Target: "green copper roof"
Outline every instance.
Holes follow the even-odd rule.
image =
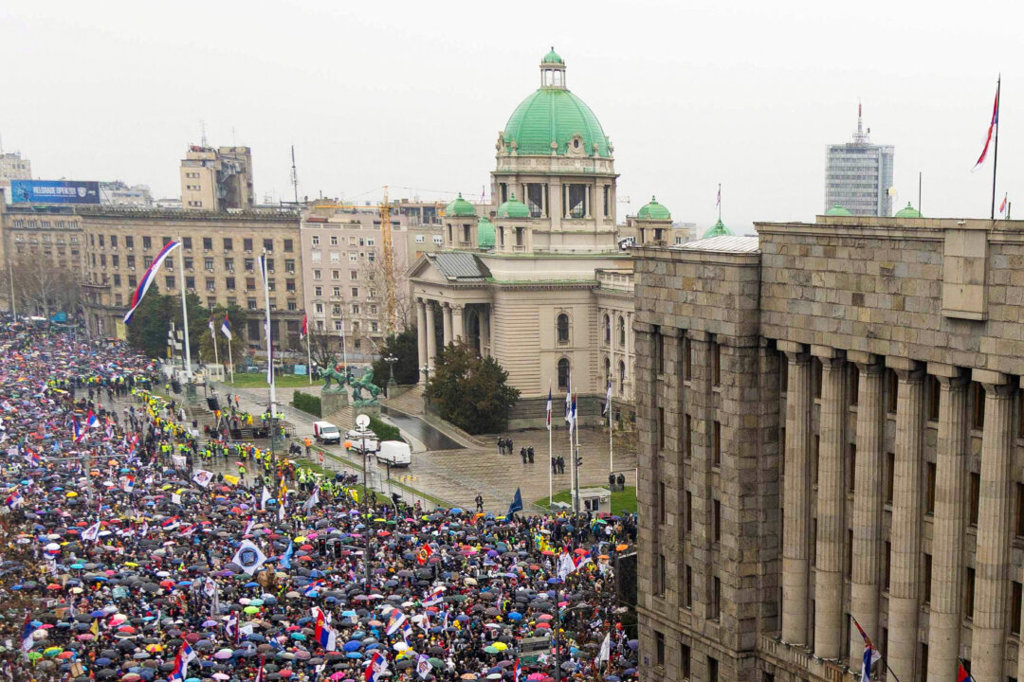
[[[849,210],[838,204],[836,204],[827,210],[825,213],[826,216],[851,216],[852,214]]]
[[[453,216],[464,217],[475,216],[475,210],[472,204],[464,199],[460,192],[458,197],[446,206],[445,210],[446,216]]]
[[[499,206],[497,212],[497,218],[530,218],[530,213],[529,208],[523,203],[516,199],[515,193],[512,193],[510,199]]]
[[[481,217],[477,224],[477,246],[482,249],[491,249],[495,247],[495,226],[485,217]]]
[[[704,233],[703,237],[704,239],[721,236],[729,236],[733,234],[723,223],[720,217],[717,222],[709,229]]]
[[[550,50],[544,57],[542,60],[542,64],[560,64],[564,65],[564,60],[557,54],[552,46]]]
[[[651,201],[639,209],[637,216],[638,219],[656,220],[671,220],[671,215],[669,210],[664,205],[660,204],[656,201],[653,195]]]
[[[565,155],[576,134],[580,136],[583,155],[592,157],[596,143],[598,156],[611,158],[610,145],[601,125],[591,109],[579,98],[563,87],[552,86],[540,88],[523,100],[514,111],[506,124],[503,132],[506,151],[513,152],[513,141],[518,155],[552,155],[552,142],[556,143],[557,155]]]
[[[908,202],[907,206],[900,210],[895,215],[896,218],[923,218],[922,214]]]

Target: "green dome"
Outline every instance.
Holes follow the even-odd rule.
[[[496,240],[495,237],[495,226],[485,217],[481,217],[477,224],[477,246],[482,249],[494,249]]]
[[[458,197],[446,206],[445,213],[448,216],[466,217],[475,216],[475,210],[472,204],[464,199],[460,192]]]
[[[557,54],[552,46],[550,50],[544,57],[542,60],[542,64],[557,64],[564,65],[564,60]]]
[[[703,237],[704,239],[722,236],[730,236],[734,233],[725,226],[720,218],[719,218],[717,222],[709,229],[704,233]]]
[[[896,218],[923,218],[922,214],[908,202],[907,206],[900,210],[895,215]]]
[[[530,218],[530,213],[529,208],[523,203],[516,199],[515,193],[512,193],[510,199],[499,206],[497,210],[497,218]]]
[[[836,204],[827,210],[825,213],[826,216],[852,216],[852,214],[849,210],[838,204]]]
[[[640,208],[637,214],[637,219],[656,220],[671,220],[671,215],[669,210],[665,206],[660,204],[656,201],[653,195],[651,201]]]
[[[553,142],[557,155],[565,155],[574,141],[576,134],[580,138],[574,150],[582,156],[593,156],[595,144],[599,156],[611,159],[611,145],[594,113],[585,103],[566,88],[563,76],[560,80],[550,81],[523,100],[513,112],[503,130],[504,151],[510,153],[514,151],[520,155],[534,155],[551,156]],[[564,61],[553,51],[544,57],[545,62],[541,67],[542,75],[547,71],[564,72]]]

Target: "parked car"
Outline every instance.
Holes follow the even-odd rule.
[[[381,463],[387,463],[394,467],[406,467],[410,465],[411,461],[411,447],[406,443],[401,441],[387,440],[381,442],[376,455],[377,461]]]
[[[336,444],[341,442],[341,433],[337,426],[327,421],[315,421],[313,424],[314,436],[317,441],[321,443],[328,444],[332,443]]]

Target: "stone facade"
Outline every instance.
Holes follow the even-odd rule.
[[[863,643],[852,618],[866,630],[900,681],[955,679],[958,657],[968,662],[977,680],[1019,679],[1024,542],[1024,436],[1020,377],[1024,372],[1024,222],[821,216],[815,224],[757,224],[758,238],[718,237],[674,248],[641,248],[635,261],[639,453],[641,663],[649,680],[837,680],[859,674]]]

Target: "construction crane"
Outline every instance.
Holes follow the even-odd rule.
[[[380,208],[383,266],[385,271],[385,294],[386,298],[385,305],[385,332],[388,337],[394,332],[396,324],[396,288],[394,268],[394,258],[391,221],[390,216],[390,207],[388,195],[388,186],[384,185],[384,196]]]

